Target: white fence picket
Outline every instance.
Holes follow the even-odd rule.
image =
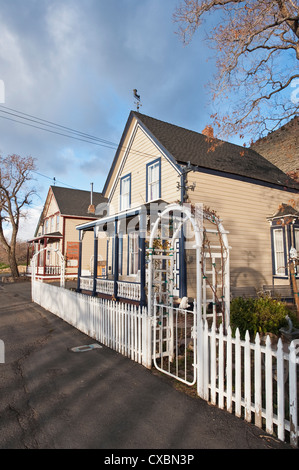
[[[273,379],[272,360],[272,356],[271,341],[268,335],[266,341],[265,364],[265,379],[266,385],[265,383],[266,403],[266,431],[271,434],[273,433]]]
[[[260,341],[260,337],[257,332],[255,340],[254,357],[254,382],[255,404],[255,424],[257,427],[262,428],[262,366],[261,368],[262,362],[262,358]]]
[[[235,352],[235,413],[237,417],[241,417],[241,358],[242,354],[241,350],[241,346],[240,333],[238,328],[236,331]]]
[[[289,390],[290,412],[290,439],[291,443],[295,448],[298,444],[298,420],[297,415],[298,411],[297,394],[297,367],[298,359],[296,355],[296,348],[295,341],[292,341],[290,347],[289,370]]]
[[[250,338],[248,330],[245,337],[244,356],[244,380],[245,414],[245,420],[251,423],[251,357]]]

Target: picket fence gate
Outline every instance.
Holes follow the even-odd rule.
[[[298,349],[299,341],[294,339],[286,351],[280,338],[276,346],[271,344],[269,335],[263,345],[258,333],[253,344],[247,331],[245,338],[241,340],[239,330],[233,336],[229,327],[225,335],[221,325],[217,330],[214,323],[211,329],[206,321],[201,320],[197,328],[197,351],[195,364],[197,376],[197,394],[203,399],[265,430],[270,434],[277,436],[280,440],[290,442],[293,447],[298,447]],[[146,307],[141,308],[128,304],[110,301],[82,294],[36,280],[32,284],[32,300],[97,341],[148,368],[152,367],[153,353],[153,318],[148,313]]]

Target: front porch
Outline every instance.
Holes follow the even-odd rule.
[[[62,234],[59,232],[54,232],[52,233],[44,234],[27,241],[27,259],[26,274],[28,277],[32,277],[32,270],[31,261],[34,255],[39,252],[35,269],[35,275],[42,279],[58,279],[61,275],[61,268],[59,260],[54,250],[61,249],[61,242],[63,238]]]
[[[94,296],[117,300],[131,302],[143,306],[147,305],[146,286],[146,249],[147,221],[148,209],[143,206],[99,219],[77,227],[79,234],[79,254],[78,271],[77,292],[86,292]],[[86,232],[93,232],[94,236],[92,264],[91,268],[92,276],[85,276],[82,271],[84,252],[84,245],[83,240]]]

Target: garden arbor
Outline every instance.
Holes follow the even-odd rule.
[[[154,345],[153,358],[156,367],[167,374],[173,376],[187,384],[192,385],[196,382],[196,349],[197,327],[201,321],[211,319],[214,323],[221,322],[226,330],[229,324],[230,291],[229,284],[229,249],[227,235],[219,218],[215,212],[203,207],[202,204],[191,205],[170,204],[159,214],[152,227],[149,241],[148,256],[148,309],[153,318],[153,331]],[[179,299],[177,295],[176,274],[184,275],[187,286],[187,296]],[[179,251],[183,249],[187,267],[185,274],[181,272]],[[187,309],[193,305],[192,311]]]

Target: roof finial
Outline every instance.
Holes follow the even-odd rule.
[[[136,104],[137,108],[137,111],[139,111],[139,107],[143,105],[140,102],[140,95],[137,94],[137,89],[133,89],[133,93],[135,98],[137,99],[135,100],[138,100],[133,103]]]

